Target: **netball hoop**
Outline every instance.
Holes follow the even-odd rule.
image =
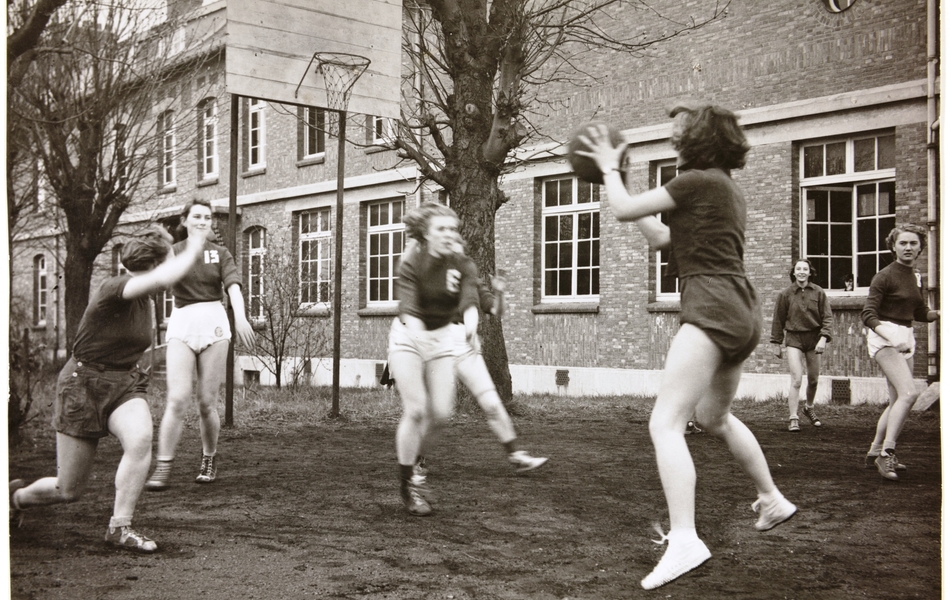
[[[333,303],[333,354],[332,377],[332,403],[330,416],[334,418],[339,416],[340,365],[341,355],[343,243],[343,218],[345,175],[345,158],[347,107],[354,84],[369,66],[370,60],[363,56],[341,53],[319,52],[314,54],[298,87],[295,96],[314,62],[318,63],[315,71],[323,77],[326,92],[327,108],[332,109],[336,116],[335,127],[327,128],[338,137],[337,168],[337,188],[335,218],[335,237]]]

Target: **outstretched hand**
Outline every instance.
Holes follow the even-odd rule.
[[[610,138],[607,126],[603,124],[589,126],[578,138],[583,144],[587,146],[588,150],[576,149],[575,154],[593,159],[603,173],[616,168],[620,163],[628,146],[626,142],[614,146]]]

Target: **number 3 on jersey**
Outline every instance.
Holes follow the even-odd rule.
[[[460,292],[460,282],[461,272],[455,269],[448,269],[446,272],[446,288],[449,292],[456,293]]]

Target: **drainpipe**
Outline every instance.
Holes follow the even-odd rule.
[[[938,39],[938,29],[939,25],[937,0],[927,0],[927,24],[928,28],[927,47],[928,54],[927,77],[927,88],[928,142],[927,146],[928,166],[928,211],[927,215],[928,235],[928,303],[933,308],[937,308],[939,286],[938,263],[938,221],[939,123],[936,88],[939,64]],[[928,384],[939,380],[939,370],[938,341],[939,329],[936,323],[929,323],[928,328]]]

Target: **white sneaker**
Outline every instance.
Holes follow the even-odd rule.
[[[711,553],[703,542],[698,537],[689,541],[677,543],[675,546],[671,543],[653,571],[641,581],[642,587],[647,590],[655,589],[670,582],[701,565],[711,557]]]
[[[780,494],[778,499],[770,501],[760,498],[752,504],[752,510],[760,515],[758,520],[755,525],[756,529],[760,531],[765,531],[773,528],[791,518],[797,511],[797,507],[782,496]]]
[[[529,471],[541,467],[549,460],[545,457],[533,457],[522,450],[509,453],[508,459],[510,464],[514,467],[516,471],[521,472]]]

